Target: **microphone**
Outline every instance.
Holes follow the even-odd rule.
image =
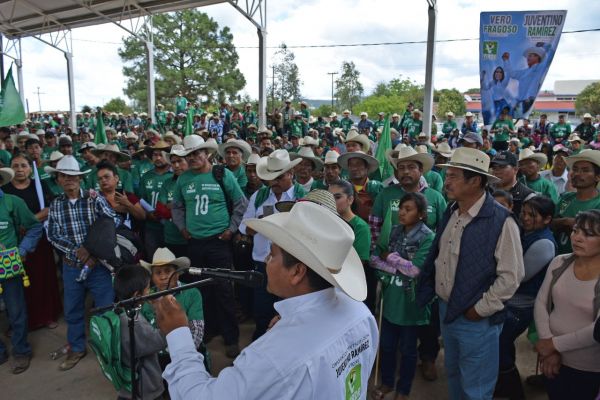
[[[210,278],[232,281],[248,287],[257,288],[262,286],[264,281],[264,275],[260,272],[251,270],[247,271],[236,271],[218,268],[213,269],[211,268],[198,268],[190,267],[187,271],[190,275],[199,276]]]

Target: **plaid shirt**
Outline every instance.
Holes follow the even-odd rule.
[[[82,191],[80,197],[73,203],[63,194],[54,199],[50,206],[48,221],[48,237],[53,246],[54,246],[65,255],[66,259],[78,266],[82,266],[76,256],[76,251],[83,243],[88,233],[89,228],[98,217],[104,215],[113,218],[118,227],[120,224],[120,219],[116,213],[107,202],[105,198],[93,191]]]

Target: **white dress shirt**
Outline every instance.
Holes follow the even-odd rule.
[[[548,170],[540,171],[540,175],[545,179],[549,180],[555,185],[557,192],[559,196],[566,191],[567,186],[569,178],[568,174],[568,170],[566,168],[561,176],[554,176],[552,170]]]
[[[277,400],[296,399],[300,400],[341,399],[366,399],[368,380],[375,360],[378,343],[378,332],[375,320],[364,304],[352,299],[337,289],[331,288],[276,302],[274,306],[282,318],[273,328],[241,352],[232,366],[222,370],[217,378],[212,378],[204,368],[202,355],[196,351],[189,327],[178,328],[167,335],[167,341],[172,361],[162,375],[168,383],[170,395],[173,400],[229,400],[244,399]]]

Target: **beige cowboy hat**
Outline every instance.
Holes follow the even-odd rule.
[[[10,182],[11,182],[14,177],[15,173],[13,169],[11,168],[0,168],[0,186],[2,186]]]
[[[334,112],[332,112],[329,117],[332,118],[337,117],[337,114]]]
[[[166,142],[167,139],[169,139],[173,140],[175,144],[181,144],[182,142],[181,138],[173,132],[171,131],[167,131],[163,138]]]
[[[214,141],[205,141],[201,136],[195,135],[192,135],[184,137],[183,142],[184,150],[173,154],[184,157],[193,152],[199,150],[203,149],[207,149],[210,155],[214,153],[218,150],[218,144]]]
[[[221,157],[225,158],[226,150],[229,148],[235,148],[239,149],[242,153],[242,159],[245,163],[252,153],[252,148],[248,143],[243,140],[235,139],[229,139],[224,143],[218,146],[218,152]]]
[[[475,115],[471,112],[469,111],[465,113],[465,117],[472,117]]]
[[[438,153],[444,157],[449,158],[451,158],[454,152],[454,151],[447,142],[440,142],[434,147],[431,148],[432,152]]]
[[[386,150],[386,158],[392,165],[395,170],[398,162],[411,161],[419,162],[422,166],[422,172],[423,174],[431,170],[433,166],[434,162],[433,158],[427,153],[419,153],[413,148],[405,145],[399,144],[392,150]]]
[[[524,148],[519,154],[519,163],[526,160],[533,160],[537,162],[540,166],[541,167],[545,166],[548,160],[546,155],[540,152],[535,152],[529,148]]]
[[[295,204],[304,201],[309,201],[325,207],[333,213],[339,216],[336,205],[336,202],[333,194],[326,190],[320,189],[314,189],[308,193],[304,198],[298,199],[294,201],[280,201],[275,204],[275,208],[280,212],[289,212]]]
[[[362,263],[353,245],[355,237],[351,227],[343,220],[324,207],[306,200],[295,205],[289,213],[277,213],[261,219],[250,219],[246,221],[246,225],[267,238],[300,261],[334,286],[355,300],[362,301],[366,298],[367,292],[366,280]]]
[[[119,148],[116,144],[106,144],[103,146],[99,146],[95,149],[91,150],[95,156],[100,156],[102,153],[107,152],[117,155],[117,162],[123,162],[128,161],[132,158],[130,156],[121,152]]]
[[[492,183],[496,183],[500,181],[500,179],[489,173],[490,157],[482,151],[476,149],[465,147],[459,147],[454,152],[451,159],[445,163],[436,165],[440,167],[452,167],[472,171],[484,175],[488,178],[488,182]]]
[[[446,116],[454,117],[455,116],[453,112],[452,111],[448,111],[447,113],[446,111]]]
[[[252,153],[248,158],[247,162],[246,160],[246,165],[257,165],[261,157],[257,154],[256,153]]]
[[[302,146],[318,146],[319,144],[318,140],[310,136],[305,136],[303,139]]]
[[[592,119],[592,115],[590,113],[586,113],[583,115],[583,119]]]
[[[576,162],[581,161],[587,161],[599,167],[600,167],[600,150],[586,149],[580,152],[580,153],[564,158],[570,170]]]
[[[351,112],[350,111],[346,109],[346,110],[343,111],[342,114],[351,114]]]
[[[171,147],[171,144],[161,139],[151,146],[146,146],[145,149],[150,152],[155,150],[169,152]]]
[[[314,170],[319,171],[323,169],[323,161],[319,158],[315,156],[311,148],[304,146],[299,149],[299,152],[290,154],[290,160],[302,159],[306,159],[312,161]],[[309,137],[305,137],[305,140]]]
[[[582,144],[585,144],[585,141],[576,133],[572,133],[574,134],[571,134],[568,140],[570,142],[578,142]]]
[[[367,162],[368,166],[368,173],[371,174],[379,168],[379,162],[373,157],[361,151],[354,152],[348,152],[343,154],[339,156],[338,160],[338,164],[344,169],[348,170],[348,163],[350,159],[355,158],[359,158]]]
[[[165,247],[166,248],[157,248],[153,256],[152,263],[147,262],[141,259],[139,264],[151,273],[154,266],[159,266],[172,265],[178,268],[188,268],[190,265],[190,259],[187,257],[181,257],[177,258],[169,249]]]
[[[66,155],[61,158],[58,162],[55,168],[48,166],[44,167],[45,172],[49,174],[54,176],[58,173],[73,176],[79,176],[84,175],[90,172],[90,170],[81,171],[79,164],[75,158],[70,155]]]
[[[256,165],[256,170],[257,174],[260,179],[269,181],[275,179],[284,173],[291,170],[303,160],[299,158],[290,161],[290,154],[285,150],[279,149],[266,156],[260,158]]]
[[[354,130],[350,130],[347,135],[345,140],[346,144],[348,142],[356,142],[360,144],[363,152],[368,152],[370,148],[371,144],[371,143],[369,139],[366,135],[358,133],[358,131]]]
[[[415,109],[411,112],[414,114],[417,114],[422,115],[422,113],[419,109]]]
[[[340,155],[337,151],[333,150],[329,150],[326,154],[324,161],[325,166],[326,165],[333,164],[338,164],[338,159]]]
[[[58,151],[52,151],[48,160],[48,162],[53,162],[58,161],[64,157],[64,154]]]

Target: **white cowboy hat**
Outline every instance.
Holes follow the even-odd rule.
[[[331,164],[336,164],[338,163],[338,159],[340,155],[337,151],[333,150],[329,150],[326,154],[324,161],[325,166],[326,165]]]
[[[489,173],[490,157],[482,151],[476,149],[465,147],[459,147],[454,152],[451,159],[445,163],[436,165],[440,167],[452,167],[472,171],[486,176],[489,183],[496,183],[500,181],[500,179]]]
[[[215,153],[219,147],[215,141],[205,142],[201,136],[195,135],[189,135],[184,138],[183,141],[184,150],[173,154],[184,157],[193,152],[197,150],[206,149],[208,150],[209,154]]]
[[[172,139],[175,143],[176,144],[181,144],[182,142],[181,138],[173,132],[171,131],[167,131],[163,138],[164,139],[166,140],[168,138]]]
[[[347,110],[344,110],[342,114],[351,114],[351,112],[350,111],[346,109]]]
[[[290,160],[302,159],[306,159],[312,161],[314,170],[319,171],[323,169],[323,161],[319,158],[315,156],[311,148],[305,146],[300,148],[298,152],[290,154]],[[305,137],[305,142],[308,137]]]
[[[425,153],[419,153],[413,148],[405,145],[399,144],[392,151],[391,149],[386,151],[386,158],[396,170],[398,162],[411,161],[419,162],[422,166],[422,172],[423,174],[431,170],[433,166],[434,162],[433,158],[429,154]]]
[[[419,109],[415,109],[411,112],[414,114],[417,114],[422,115],[422,113]]]
[[[151,153],[155,150],[169,152],[171,147],[171,144],[161,139],[154,144],[150,146],[145,146],[145,150]]]
[[[310,136],[305,136],[303,139],[302,147],[303,146],[318,146],[319,144],[318,140]]]
[[[446,114],[446,116],[449,116],[454,117],[454,113],[452,111],[448,111]]]
[[[540,166],[541,167],[545,166],[548,160],[546,155],[540,152],[535,152],[533,151],[529,148],[524,148],[519,154],[519,163],[526,160],[533,160],[537,162]]]
[[[292,161],[288,152],[282,149],[277,149],[267,156],[260,158],[256,165],[256,171],[259,178],[268,181],[273,180],[294,167],[300,163],[303,159],[299,158]]]
[[[257,165],[259,160],[260,160],[260,156],[258,154],[254,153],[252,153],[248,158],[247,162],[246,160],[246,165]]]
[[[324,207],[311,202],[306,201],[297,203],[289,213],[277,213],[261,219],[250,219],[246,221],[246,225],[267,238],[300,261],[330,283],[355,300],[362,301],[367,297],[367,286],[363,266],[353,244],[355,237],[351,227],[340,218]]]
[[[570,142],[578,142],[582,144],[585,144],[585,141],[576,133],[572,133],[568,140]]]
[[[99,146],[95,149],[91,150],[94,155],[99,157],[102,153],[107,152],[117,155],[117,162],[123,162],[128,161],[132,158],[130,156],[121,152],[119,148],[116,144],[105,144],[103,147]]]
[[[167,248],[157,248],[153,256],[152,263],[147,262],[143,260],[140,260],[140,265],[150,272],[152,272],[152,267],[157,266],[173,265],[178,268],[188,268],[190,265],[190,259],[187,257],[182,257],[176,258],[174,254]]]
[[[465,117],[472,117],[475,115],[471,112],[469,111],[465,113]]]
[[[185,149],[183,145],[179,144],[176,144],[171,147],[169,155],[175,155],[181,157],[178,153],[185,151]]]
[[[127,140],[131,139],[136,141],[140,138],[136,134],[130,131],[125,136],[125,137]]]
[[[346,144],[348,142],[356,142],[360,144],[361,146],[362,151],[366,153],[370,150],[371,143],[369,139],[366,135],[358,133],[358,131],[354,130],[350,130],[347,135],[345,140]]]
[[[235,148],[240,150],[242,154],[242,159],[245,163],[252,153],[252,149],[250,145],[246,141],[237,139],[229,139],[224,143],[218,146],[218,152],[221,157],[225,158],[226,150],[229,148]]]
[[[371,174],[379,168],[379,162],[373,157],[361,151],[354,152],[348,152],[343,154],[339,156],[338,160],[338,164],[344,169],[348,170],[348,163],[350,159],[355,158],[359,158],[367,162],[368,166],[368,173]]]
[[[334,112],[333,111],[330,115],[330,118],[337,117],[337,114]]]
[[[583,119],[592,119],[592,115],[590,113],[586,113],[583,115]]]
[[[53,162],[58,161],[64,157],[64,154],[58,151],[52,151],[49,158],[48,162]]]
[[[368,113],[365,112],[361,112],[360,114],[361,118],[363,116],[368,117]]]
[[[96,149],[97,147],[97,145],[93,142],[85,142],[80,148],[78,151],[80,153],[87,149]]]
[[[59,160],[55,168],[48,166],[44,167],[45,172],[53,176],[59,173],[72,176],[79,176],[84,175],[90,172],[90,170],[81,171],[79,164],[75,158],[70,155],[66,155]]]
[[[586,149],[580,152],[580,153],[564,158],[570,170],[576,162],[581,161],[587,161],[599,167],[600,167],[600,150]]]
[[[523,52],[523,56],[526,57],[531,53],[538,55],[540,58],[540,63],[545,58],[546,54],[546,52],[544,48],[539,46],[534,46],[536,47],[531,47],[527,49]]]
[[[15,174],[13,169],[11,168],[0,168],[0,186],[2,186],[8,183],[13,179]]]
[[[36,131],[36,135],[44,135],[46,134],[45,130],[41,129],[39,129]]]

